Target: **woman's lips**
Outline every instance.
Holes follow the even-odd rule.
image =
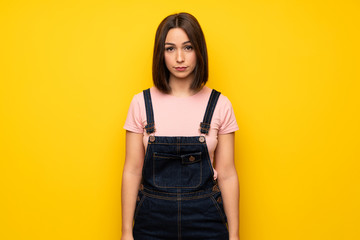
[[[185,71],[187,67],[176,67],[174,68],[178,71]]]

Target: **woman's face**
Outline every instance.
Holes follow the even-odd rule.
[[[165,52],[164,54],[166,67],[167,67],[170,73],[170,79],[180,79],[193,78],[193,72],[196,66],[196,54],[190,41],[187,35],[183,29],[179,28],[171,28],[168,33],[165,40]]]

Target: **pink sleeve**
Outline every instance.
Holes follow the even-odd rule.
[[[220,112],[221,120],[219,128],[218,134],[225,134],[233,132],[239,129],[235,116],[233,108],[231,103],[227,97],[223,96],[224,98],[224,104],[221,109]]]
[[[132,132],[139,133],[143,133],[143,127],[141,115],[141,109],[139,101],[139,96],[143,94],[142,93],[134,96],[130,104],[130,105],[125,123],[124,128],[125,129]]]

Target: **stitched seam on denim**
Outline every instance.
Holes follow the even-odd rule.
[[[153,133],[155,128],[154,126],[155,125],[154,120],[153,110],[151,98],[150,89],[147,89],[143,91],[144,93],[145,104],[146,110],[147,121],[147,125],[145,126],[147,134],[148,133]],[[150,124],[154,125],[151,127],[148,127],[148,125],[152,125]]]
[[[148,108],[149,118],[148,124],[152,123],[153,121],[151,111],[151,107],[150,103],[151,105],[149,94],[149,88],[147,91],[147,101],[148,105],[147,103]]]
[[[138,205],[135,212],[134,217],[134,221],[135,221],[138,214],[140,207],[141,209],[142,204],[144,201],[146,197],[147,196],[143,196]]]
[[[146,121],[148,125],[148,115],[147,109],[146,96],[146,90],[143,90],[143,96],[145,105],[146,115],[146,119],[147,121]]]
[[[216,107],[217,99],[215,96],[214,102],[211,107],[210,109],[209,118],[207,122],[210,124],[211,122],[215,107]]]
[[[209,118],[209,116],[211,113],[210,108],[211,110],[212,104],[213,106],[214,96],[216,94],[213,94],[211,100],[210,102],[209,100],[209,103],[206,114],[206,117],[203,122],[207,123]]]
[[[212,90],[210,97],[208,101],[207,106],[205,112],[204,119],[203,117],[203,122],[206,122],[207,117],[208,113],[208,109],[211,103],[213,96],[214,90]]]
[[[141,192],[145,195],[151,198],[161,199],[163,200],[178,201],[178,197],[168,197],[156,195],[145,192]],[[219,192],[212,192],[210,193],[209,193],[202,195],[187,197],[182,197],[181,200],[192,200],[206,198],[210,196],[212,196]]]
[[[200,177],[199,182],[196,186],[188,187],[179,187],[171,186],[167,187],[158,185],[155,180],[155,174],[156,176],[155,169],[155,162],[153,158],[153,182],[156,187],[161,188],[165,188],[165,189],[169,188],[186,189],[198,188],[201,185],[202,181],[202,161],[199,162],[200,166]]]
[[[153,182],[156,187],[155,180],[155,164],[154,157],[152,160],[153,164],[153,169],[152,170],[153,174],[152,172],[153,178]]]
[[[151,97],[150,88],[148,93],[149,95],[149,101],[151,110],[150,114],[151,112],[152,118],[152,122],[154,125],[155,127],[155,121],[153,111],[153,109]]]
[[[145,128],[148,130],[154,129],[156,127],[152,126],[150,127],[146,126]]]
[[[162,194],[179,194],[177,193],[163,192],[155,190],[153,190],[145,187],[143,188],[149,191],[156,192]],[[182,195],[187,194],[191,194],[196,193],[205,192],[205,190],[197,190],[199,191],[185,192],[181,193]],[[151,194],[150,192],[149,194]]]
[[[147,127],[151,122],[149,110],[147,92],[148,90],[149,89],[143,91],[143,92],[145,104],[146,112],[147,121],[147,125],[145,127],[147,134],[148,132]]]
[[[210,107],[214,94],[214,89],[213,89],[210,96],[206,110],[203,122],[206,122],[207,117],[208,113],[209,105]]]
[[[203,121],[200,125],[200,132],[203,133],[208,134],[210,129],[210,126],[211,121],[213,114],[215,108],[219,97],[221,93],[213,89],[212,93],[209,100],[205,115]],[[205,128],[201,125],[206,123],[206,127]],[[207,126],[208,124],[209,126]]]
[[[156,158],[169,159],[180,159],[180,156],[179,158],[177,157],[171,157],[159,156],[154,154],[153,157]]]
[[[177,138],[177,154],[180,154],[180,143],[179,145],[180,141],[179,140],[181,139]]]
[[[148,96],[147,92],[148,94],[148,90],[144,90],[144,95],[146,106],[147,124],[151,123],[149,108]]]
[[[181,201],[178,201],[178,240],[181,240]]]
[[[219,97],[220,95],[221,94],[217,93],[215,95],[214,93],[214,98],[212,104],[209,109],[209,112],[208,119],[205,121],[210,124],[211,122],[211,121],[213,114],[215,108]]]
[[[182,159],[182,164],[185,165],[191,165],[197,163],[201,161],[201,159],[199,159],[191,161],[190,160],[186,161],[186,159]]]
[[[211,104],[209,107],[209,110],[208,115],[206,121],[208,123],[212,122],[211,121],[212,116],[213,112],[212,110],[216,104],[217,100],[217,93],[214,89],[214,93]]]
[[[194,163],[196,163],[200,161],[201,161],[201,155],[200,158],[198,157],[197,157],[198,159],[194,158],[196,159],[192,161],[189,160],[189,162],[186,162],[184,158],[183,160],[183,157],[179,156],[180,157],[172,157],[162,156],[156,155],[157,154],[153,153],[153,158],[169,159],[174,159],[181,160],[182,164],[190,165]]]
[[[179,143],[179,145],[201,145],[206,143]],[[151,143],[153,144],[162,145],[160,144],[167,145],[177,145],[177,143],[164,143],[155,142]]]
[[[199,158],[199,157],[201,158],[202,151],[198,152],[192,152],[180,155],[175,155],[170,153],[162,152],[154,152],[153,155],[154,157],[169,158],[181,159],[184,158],[191,156],[194,156]]]
[[[226,228],[227,228],[227,224],[226,223],[225,218],[220,208],[220,207],[217,202],[213,196],[210,196],[210,198],[217,209],[222,221]]]

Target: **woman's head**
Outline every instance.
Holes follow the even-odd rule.
[[[201,28],[195,17],[187,13],[177,13],[179,14],[174,14],[167,17],[160,23],[156,32],[153,59],[153,80],[156,87],[161,91],[166,93],[170,92],[169,79],[171,73],[165,63],[165,49],[170,46],[165,46],[165,41],[167,38],[169,31],[172,30],[169,35],[173,37],[177,34],[185,33],[196,56],[196,64],[193,71],[194,79],[190,88],[196,90],[202,87],[202,85],[206,83],[208,79],[208,61],[207,50],[204,36]],[[182,66],[180,62],[178,66]]]

